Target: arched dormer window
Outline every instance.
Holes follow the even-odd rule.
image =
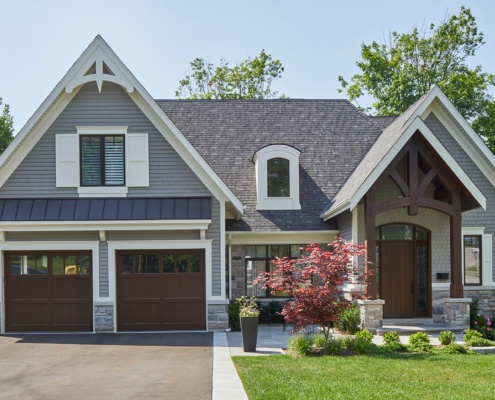
[[[257,210],[297,210],[301,209],[299,198],[299,158],[300,152],[296,149],[292,147],[284,145],[270,145],[259,150],[254,156],[253,160],[256,167],[257,195],[258,200],[257,205]]]
[[[287,159],[278,157],[267,160],[267,197],[290,197],[290,163]]]

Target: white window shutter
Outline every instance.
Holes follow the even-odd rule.
[[[72,134],[56,134],[56,187],[77,187],[79,183],[78,164],[78,135]]]
[[[149,187],[149,157],[148,134],[127,133],[126,152],[126,182],[128,187]]]
[[[482,282],[483,286],[489,286],[493,285],[494,281],[492,274],[492,234],[483,234],[482,237]]]

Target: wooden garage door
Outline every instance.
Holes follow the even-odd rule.
[[[118,299],[117,326],[119,331],[191,330],[202,330],[206,328],[205,275],[204,250],[155,250],[147,251],[121,251],[117,253],[117,295]]]
[[[5,252],[6,332],[87,332],[93,330],[92,295],[91,252],[71,251],[56,251],[52,252]]]

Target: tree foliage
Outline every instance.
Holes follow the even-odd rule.
[[[291,299],[285,303],[281,313],[287,323],[293,324],[294,330],[299,331],[312,324],[320,324],[327,342],[330,329],[337,321],[342,311],[352,307],[352,300],[341,296],[341,287],[347,283],[365,283],[365,277],[358,269],[352,260],[354,256],[365,257],[365,247],[347,242],[339,237],[330,245],[331,251],[322,250],[318,243],[308,245],[301,256],[297,259],[278,258],[271,262],[275,265],[275,270],[272,274],[263,273],[255,280],[255,284],[264,283],[264,288],[269,288],[272,294],[286,293]],[[351,297],[357,298],[362,296],[362,292],[354,292]]]
[[[197,58],[190,63],[190,72],[179,82],[179,86],[175,93],[175,97],[186,99],[260,99],[273,98],[277,96],[277,92],[271,89],[273,80],[280,78],[284,70],[281,61],[272,59],[271,55],[262,50],[259,56],[244,60],[232,67],[222,59],[217,67],[205,59]]]
[[[383,116],[398,115],[402,113],[430,89],[434,85],[438,85],[464,117],[470,122],[475,130],[484,138],[491,149],[495,151],[495,103],[489,91],[495,84],[494,75],[483,71],[480,65],[472,67],[467,63],[484,43],[483,33],[478,30],[475,19],[469,9],[462,7],[459,14],[448,17],[439,25],[431,24],[428,29],[414,28],[411,33],[403,33],[391,32],[388,44],[380,44],[374,41],[369,45],[363,44],[361,48],[361,60],[356,63],[362,72],[351,77],[350,84],[340,75],[341,91],[345,91],[350,101],[356,101],[366,93],[374,98],[373,108],[364,110]]]
[[[9,106],[6,103],[3,108],[3,112],[0,116],[0,154],[4,152],[4,151],[14,138],[13,133],[14,129],[13,124],[13,118],[10,114]],[[0,108],[3,103],[0,97]]]

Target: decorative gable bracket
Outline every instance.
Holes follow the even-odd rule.
[[[69,82],[66,84],[65,89],[66,93],[71,93],[75,88],[87,83],[95,81],[99,91],[101,93],[103,81],[111,82],[122,86],[128,93],[132,93],[135,89],[134,85],[129,81],[119,69],[116,63],[114,63],[111,59],[100,47],[96,47],[93,53],[89,56]]]

